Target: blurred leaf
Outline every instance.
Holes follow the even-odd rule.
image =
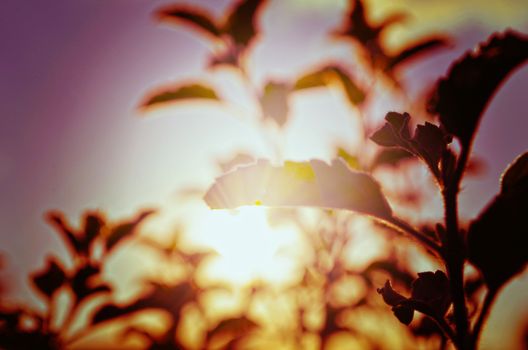
[[[341,160],[334,160],[331,165],[319,160],[301,163],[287,162],[281,167],[272,166],[266,161],[261,160],[254,164],[240,167],[219,177],[205,195],[204,199],[209,206],[214,209],[225,209],[234,208],[244,205],[251,205],[260,204],[270,206],[309,206],[350,210],[387,219],[391,217],[391,209],[381,191],[379,184],[367,174],[353,171]]]
[[[111,251],[114,247],[124,239],[132,235],[135,231],[138,225],[148,216],[154,213],[154,210],[146,210],[141,213],[135,218],[130,221],[117,225],[113,228],[111,230],[106,240],[105,246],[107,252]]]
[[[217,326],[212,329],[207,333],[207,337],[210,339],[214,337],[221,336],[239,337],[248,333],[256,328],[258,328],[258,324],[253,321],[245,316],[240,316],[242,317],[228,318],[220,321]]]
[[[228,17],[223,29],[227,33],[231,36],[236,44],[244,46],[248,46],[250,42],[257,34],[256,21],[256,13],[260,6],[266,2],[265,0],[240,0],[237,4]]]
[[[216,93],[213,89],[207,86],[200,84],[190,84],[168,89],[166,89],[160,92],[154,94],[147,98],[145,102],[141,106],[145,108],[155,105],[163,104],[168,102],[172,102],[191,99],[203,99],[220,100]]]
[[[158,11],[157,15],[160,20],[166,20],[173,21],[171,20],[181,21],[184,23],[194,27],[208,35],[217,38],[221,36],[221,30],[209,14],[202,9],[178,5],[165,8]]]
[[[458,137],[464,147],[468,147],[473,137],[483,112],[496,90],[508,75],[528,58],[528,39],[525,35],[509,30],[502,34],[495,34],[485,43],[480,45],[478,49],[467,54],[451,66],[447,77],[440,79],[433,94],[428,103],[428,108],[432,113],[439,114],[441,122],[448,132]]]
[[[55,226],[70,250],[73,254],[82,252],[81,243],[76,236],[73,229],[69,225],[66,221],[63,214],[57,211],[47,212],[46,219],[54,226]]]
[[[405,64],[411,60],[416,58],[421,55],[426,54],[433,50],[446,46],[449,42],[444,38],[436,38],[428,38],[412,44],[408,45],[397,54],[394,56],[390,57],[389,62],[386,69],[391,70],[402,64]]]
[[[525,241],[528,234],[528,222],[527,218],[528,208],[528,175],[525,171],[526,152],[515,161],[506,171],[503,177],[501,193],[496,196],[482,213],[471,223],[467,237],[468,251],[469,260],[481,271],[489,288],[497,290],[513,276],[523,270],[528,261],[528,251],[525,245]]]
[[[71,281],[71,287],[75,295],[77,303],[81,301],[90,296],[101,293],[106,293],[111,292],[110,286],[100,280],[101,277],[100,272],[100,267],[96,265],[88,264],[79,268],[74,274]]]
[[[372,163],[371,169],[375,169],[379,166],[384,165],[395,166],[404,160],[414,158],[415,155],[403,149],[399,148],[389,148],[385,149],[382,149],[378,154]]]
[[[195,299],[196,292],[194,287],[188,282],[184,282],[170,286],[166,286],[152,282],[152,287],[150,291],[128,304],[122,306],[111,303],[104,305],[95,312],[92,318],[92,324],[95,324],[125,316],[129,316],[136,312],[151,309],[165,310],[171,314],[175,323],[179,320],[181,310],[185,304]]]
[[[35,273],[31,275],[31,280],[32,282],[39,292],[43,294],[47,299],[51,299],[54,293],[62,286],[63,286],[67,279],[67,275],[60,265],[54,258],[48,258],[46,267],[43,271]]]
[[[104,220],[99,214],[95,213],[87,213],[84,218],[84,225],[83,240],[82,245],[83,245],[82,249],[86,252],[86,255],[90,255],[89,254],[90,247],[95,238],[100,235],[101,231],[105,224]]]
[[[516,158],[508,167],[503,174],[501,178],[501,193],[503,193],[514,190],[516,186],[523,183],[528,177],[528,152],[526,152]]]
[[[359,170],[360,168],[359,160],[357,156],[354,156],[349,153],[343,148],[339,147],[337,150],[337,156],[345,161],[347,165],[348,165],[350,169]]]
[[[365,100],[366,94],[354,81],[350,74],[344,69],[336,65],[329,65],[307,74],[298,79],[294,85],[294,90],[298,91],[299,90],[317,87],[330,86],[334,83],[337,83],[339,87],[343,90],[348,100],[354,105],[360,104]]]
[[[266,84],[263,92],[259,99],[264,118],[269,118],[275,121],[279,126],[283,126],[288,119],[289,109],[288,100],[288,96],[290,92],[289,84],[271,81]]]
[[[447,138],[444,132],[437,126],[426,121],[424,125],[417,125],[414,137],[412,138],[414,147],[423,158],[433,166],[437,167],[442,156],[447,147],[447,144],[452,141]]]

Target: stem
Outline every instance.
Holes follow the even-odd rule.
[[[446,337],[456,344],[456,335],[451,326],[447,323],[445,319],[441,317],[437,318],[432,318],[443,332]]]
[[[453,300],[455,321],[457,340],[456,344],[461,349],[472,348],[468,338],[469,334],[469,325],[464,290],[463,272],[465,256],[465,246],[459,231],[458,222],[458,195],[463,174],[468,158],[470,149],[469,145],[463,145],[459,159],[452,179],[450,183],[446,184],[442,192],[444,200],[446,232],[445,242],[443,242],[444,250],[444,258],[450,282],[451,295]]]
[[[442,250],[439,244],[422,233],[418,231],[411,226],[405,222],[395,217],[391,217],[390,219],[385,219],[387,223],[391,224],[395,228],[401,232],[408,234],[416,239],[421,243],[428,249],[435,253],[435,254],[440,255]]]
[[[498,294],[498,290],[496,288],[488,290],[488,291],[485,297],[482,308],[473,329],[472,336],[472,347],[475,348],[477,347],[479,339],[482,329],[484,322],[489,314],[489,312],[497,294]]]

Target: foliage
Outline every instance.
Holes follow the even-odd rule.
[[[510,30],[493,36],[476,50],[455,61],[446,76],[437,82],[426,104],[434,118],[416,126],[409,112],[387,112],[384,125],[364,140],[365,145],[380,146],[373,159],[338,148],[331,164],[318,160],[300,162],[257,159],[250,154],[240,154],[220,165],[223,171],[203,196],[211,209],[231,209],[246,205],[280,207],[269,211],[270,221],[295,225],[307,250],[300,278],[278,291],[266,283],[255,281],[242,289],[240,312],[215,319],[209,314],[205,296],[220,292],[233,293],[231,286],[201,282],[197,273],[216,253],[210,250],[187,251],[176,236],[170,246],[138,235],[138,227],[156,212],[145,209],[129,220],[110,224],[100,212],[86,212],[80,230],[73,229],[60,212],[49,212],[46,217],[66,245],[71,264],[50,256],[44,268],[30,275],[30,284],[47,308],[44,312],[28,307],[12,307],[0,299],[0,347],[8,349],[32,348],[55,349],[71,347],[98,328],[110,324],[121,324],[123,337],[140,336],[148,349],[224,348],[233,349],[256,347],[262,339],[278,339],[285,347],[308,348],[312,338],[320,349],[327,349],[337,334],[352,336],[362,347],[385,348],[384,338],[358,321],[365,313],[381,321],[389,306],[395,318],[393,327],[407,326],[412,343],[421,339],[445,349],[450,343],[458,349],[475,349],[492,304],[500,289],[525,268],[528,258],[524,243],[528,202],[528,152],[518,157],[503,173],[500,192],[466,228],[458,217],[457,204],[462,178],[469,173],[471,146],[484,111],[503,80],[528,59],[528,37]],[[159,20],[185,25],[206,36],[217,48],[210,59],[209,68],[232,67],[234,74],[252,88],[260,109],[262,134],[269,132],[269,119],[281,130],[290,119],[290,96],[304,89],[336,87],[359,112],[377,96],[354,76],[355,69],[369,69],[374,77],[377,71],[398,84],[398,71],[418,57],[448,43],[445,37],[430,36],[390,54],[383,40],[383,33],[393,24],[404,20],[404,14],[395,14],[375,25],[368,17],[364,1],[352,0],[346,23],[331,36],[354,42],[368,58],[368,67],[343,62],[323,63],[292,80],[271,79],[256,87],[245,64],[261,31],[257,23],[267,0],[244,0],[236,2],[219,21],[200,8],[180,5],[167,6],[156,13]],[[376,169],[390,165],[397,174],[402,163],[420,161],[428,168],[442,196],[445,209],[443,221],[417,227],[398,216],[393,204],[398,198],[388,195],[383,183],[376,178]],[[103,274],[110,257],[132,240],[158,253],[161,260],[183,272],[171,280],[144,279],[141,293],[124,302],[116,297],[114,285]],[[222,101],[221,94],[206,82],[189,81],[148,93],[140,108],[146,108],[189,100]],[[349,262],[349,252],[358,242],[360,233],[383,237],[387,246],[385,254],[361,265]],[[163,313],[168,320],[159,334],[131,322],[138,314]],[[414,244],[423,248],[419,253],[439,268],[434,271],[417,271],[409,254]],[[180,333],[193,309],[200,340],[191,345]],[[69,295],[70,303],[63,321],[58,323],[57,301],[61,295]],[[282,320],[275,308],[282,299],[291,305],[289,322]],[[300,207],[318,207],[316,224],[308,224]],[[71,331],[82,309],[91,313],[83,328]],[[275,328],[268,326],[255,311],[262,303]],[[472,275],[466,267],[471,263],[478,271]],[[368,222],[368,233],[357,228]],[[280,152],[273,139],[270,146]],[[481,303],[481,291],[488,289]]]

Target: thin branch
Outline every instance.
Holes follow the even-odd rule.
[[[415,238],[427,248],[436,254],[440,256],[442,255],[442,250],[440,245],[429,237],[413,228],[413,227],[400,219],[393,217],[384,220],[399,231],[407,234]]]

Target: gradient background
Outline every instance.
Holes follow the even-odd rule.
[[[155,23],[152,12],[168,1],[110,0],[78,0],[34,1],[2,0],[0,4],[0,215],[0,249],[8,262],[4,273],[13,283],[10,289],[20,301],[29,297],[25,274],[42,265],[44,256],[52,251],[65,254],[64,248],[43,221],[43,213],[50,209],[62,209],[71,219],[78,218],[85,209],[100,209],[114,219],[126,216],[145,206],[174,207],[177,190],[187,186],[208,186],[219,172],[213,161],[240,149],[247,149],[266,157],[265,142],[243,116],[252,106],[243,104],[239,109],[210,107],[196,108],[190,105],[171,107],[144,115],[137,107],[148,90],[161,84],[183,79],[211,77],[204,69],[210,49],[206,42],[188,30]],[[389,42],[396,48],[402,40],[433,32],[450,34],[455,40],[455,46],[431,56],[406,72],[404,81],[415,94],[445,72],[450,62],[494,31],[510,27],[528,33],[528,7],[525,0],[495,1],[377,0],[369,2],[374,20],[399,8],[411,14],[410,20],[390,33]],[[271,1],[260,22],[265,36],[256,46],[250,65],[256,83],[271,75],[291,77],[322,57],[349,59],[349,49],[325,38],[325,33],[340,25],[346,4],[344,0]],[[516,71],[493,100],[485,114],[473,151],[487,161],[486,174],[465,183],[461,197],[461,211],[467,217],[473,217],[497,191],[499,174],[514,157],[528,148],[525,101],[528,88],[528,70],[526,66]],[[288,141],[285,147],[285,157],[296,159],[327,158],[336,139],[353,146],[353,125],[344,108],[332,112],[332,123],[328,124],[328,111],[300,103],[298,114],[287,128]],[[498,301],[503,313],[491,317],[498,328],[505,317],[525,317],[527,278],[516,279]],[[231,1],[225,0],[183,1],[206,7],[219,16]],[[232,99],[245,92],[240,86],[232,85],[220,71],[212,78],[213,83],[235,93]],[[377,108],[381,113],[398,107],[382,101]],[[160,220],[169,222],[175,209],[166,211]]]

